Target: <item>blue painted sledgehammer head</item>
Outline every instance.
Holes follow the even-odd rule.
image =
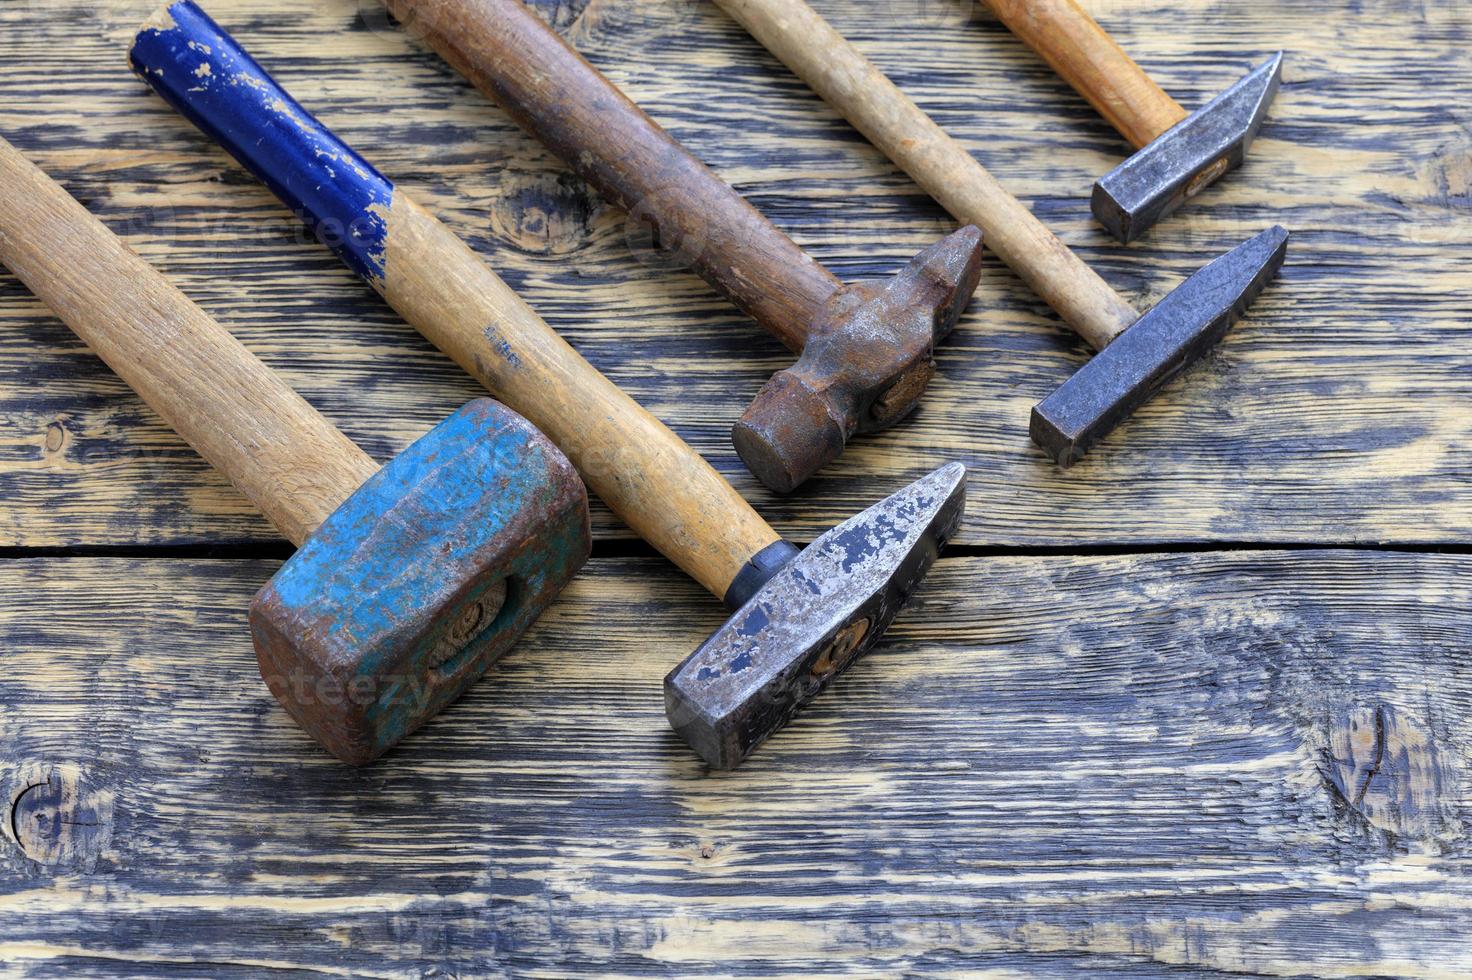
[[[339,759],[356,765],[372,761],[459,696],[519,639],[586,561],[591,548],[586,488],[566,457],[526,420],[490,399],[476,399],[395,458],[327,519],[252,602],[249,619],[263,678],[294,719]]]

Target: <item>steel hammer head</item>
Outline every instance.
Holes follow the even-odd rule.
[[[1080,459],[1091,447],[1169,381],[1217,344],[1278,271],[1285,257],[1290,233],[1277,225],[1203,267],[1125,331],[1032,411],[1031,432],[1034,441],[1065,468]]]
[[[665,678],[666,707],[670,724],[711,766],[731,769],[879,639],[962,521],[965,504],[965,468],[951,463],[833,529],[775,571],[714,635]]]
[[[248,615],[263,678],[294,719],[339,759],[352,764],[369,763],[456,698],[519,638],[586,561],[591,547],[586,489],[567,458],[527,421],[487,398],[469,404],[399,455],[340,506],[255,598]]]
[[[1127,243],[1136,239],[1192,197],[1241,164],[1260,129],[1281,82],[1283,56],[1280,52],[1207,104],[1149,144],[1095,184],[1091,205],[1097,220],[1120,240]]]
[[[835,293],[809,332],[807,343],[797,363],[771,378],[733,429],[733,440],[740,456],[762,483],[776,492],[788,493],[838,456],[854,433],[885,429],[913,411],[934,373],[934,345],[951,332],[979,283],[983,233],[969,225],[927,249],[889,282],[853,284]]]

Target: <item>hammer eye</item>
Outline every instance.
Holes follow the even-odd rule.
[[[840,631],[816,659],[810,669],[810,675],[816,679],[825,679],[841,671],[860,646],[867,635],[871,625],[870,621],[866,618],[850,624]]]
[[[491,585],[474,600],[465,606],[431,651],[425,664],[429,670],[437,670],[443,675],[453,675],[480,639],[493,632],[495,628],[514,616],[516,590],[513,581],[503,579]]]

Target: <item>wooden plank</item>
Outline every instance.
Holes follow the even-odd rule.
[[[260,686],[245,630],[244,606],[274,566],[261,562],[38,558],[0,564],[0,799],[10,805],[0,838],[0,961],[9,975],[258,975],[268,968],[351,976],[927,975],[1199,976],[1466,976],[1472,973],[1468,768],[1472,755],[1472,677],[1466,672],[1472,563],[1467,557],[1343,551],[945,560],[882,647],[857,665],[825,698],[735,774],[708,774],[663,726],[658,681],[721,615],[670,567],[652,560],[601,560],[472,694],[378,766],[355,772],[329,760],[296,731]]]
[[[1443,96],[1465,82],[1472,13],[1453,0],[1413,4],[1336,0],[1294,4],[1094,0],[1088,6],[1181,103],[1194,108],[1272,50],[1289,49],[1285,88],[1249,165],[1140,245],[1120,249],[1090,224],[1085,200],[1091,180],[1122,158],[1124,142],[973,0],[819,0],[818,5],[1124,292],[1148,306],[1207,259],[1275,220],[1296,231],[1289,267],[1227,343],[1071,474],[1056,473],[1027,442],[1027,411],[1083,361],[1087,353],[999,263],[987,268],[978,303],[941,354],[941,375],[922,414],[895,431],[864,441],[799,497],[778,501],[758,491],[727,444],[727,428],[785,354],[692,275],[663,269],[627,226],[437,59],[387,23],[374,0],[212,0],[208,6],[311,107],[459,229],[588,356],[716,461],[784,532],[804,540],[945,459],[974,465],[966,543],[1035,546],[1083,541],[1466,542],[1472,534],[1472,494],[1462,448],[1472,435],[1465,298],[1472,287],[1472,151],[1467,114]],[[122,53],[153,0],[11,2],[0,5],[0,128],[119,229],[380,459],[393,454],[478,390],[300,232],[265,191],[127,74]],[[849,279],[885,275],[952,225],[932,203],[711,5],[690,0],[560,0],[542,5],[593,60],[792,234]],[[10,545],[259,541],[272,536],[263,524],[7,276],[0,276],[0,540]],[[600,513],[600,535],[621,533]]]

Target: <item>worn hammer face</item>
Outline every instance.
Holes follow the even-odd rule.
[[[519,638],[586,561],[591,547],[586,489],[567,459],[529,423],[487,398],[472,402],[398,456],[336,511],[255,598],[248,614],[263,678],[294,719],[338,758],[353,765],[370,762],[457,697]]]
[[[1280,87],[1283,55],[1279,53],[1192,115],[1167,131],[1095,184],[1091,205],[1097,220],[1122,242],[1130,243],[1225,174],[1240,166],[1266,118],[1267,112]]]
[[[965,507],[965,468],[951,463],[830,531],[781,568],[717,632],[665,679],[666,707],[670,724],[711,766],[731,769],[879,639],[958,527]]]
[[[1285,258],[1289,232],[1276,225],[1204,267],[1138,320],[1032,411],[1031,434],[1036,443],[1065,468],[1082,457],[1088,449],[1184,369],[1216,345],[1279,270]]]
[[[933,346],[951,332],[979,283],[983,233],[969,225],[924,251],[887,284],[855,284],[836,292],[811,330],[800,360],[769,381],[732,430],[737,451],[754,474],[771,490],[788,493],[837,457],[853,434],[887,428],[910,413],[920,401],[934,373]]]

